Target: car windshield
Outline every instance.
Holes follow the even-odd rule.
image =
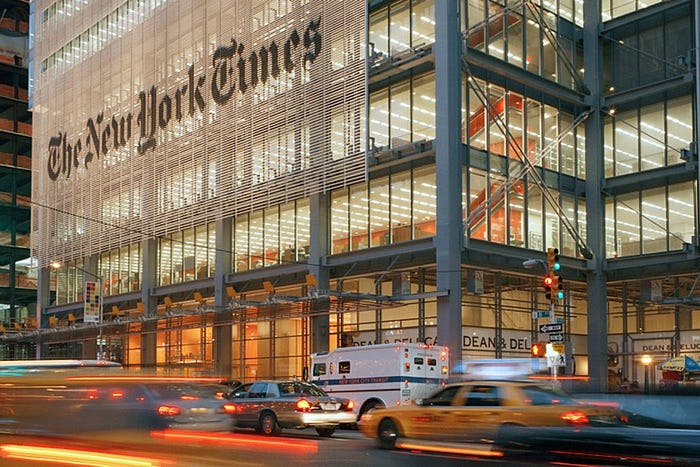
[[[568,395],[564,393],[545,386],[527,386],[522,388],[525,396],[525,401],[531,405],[552,405],[567,404],[565,405],[575,404],[575,401]]]
[[[327,395],[325,392],[316,386],[310,384],[297,382],[285,382],[279,384],[280,395],[285,395],[296,394],[307,395],[311,395],[319,397],[326,397]]]

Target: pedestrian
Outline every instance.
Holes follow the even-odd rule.
[[[624,393],[626,393],[630,392],[631,388],[630,382],[628,378],[626,377],[624,377],[622,382],[620,386],[620,391]]]

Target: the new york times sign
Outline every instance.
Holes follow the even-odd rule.
[[[89,164],[129,144],[135,144],[139,156],[156,149],[156,132],[164,129],[174,120],[179,122],[198,113],[203,113],[207,105],[207,95],[218,105],[226,105],[237,92],[244,94],[280,75],[283,70],[289,73],[300,67],[309,68],[321,52],[320,18],[316,21],[311,21],[301,35],[294,29],[282,45],[273,41],[257,50],[247,52],[246,45],[232,38],[230,45],[219,46],[213,54],[211,77],[209,81],[206,72],[195,76],[194,65],[189,68],[187,81],[172,93],[163,95],[159,100],[156,86],[139,93],[139,111],[134,119],[134,114],[105,116],[103,111],[95,117],[88,118],[86,125],[86,136],[73,141],[62,131],[49,139],[48,176],[54,181],[63,174],[67,179],[82,162],[87,170]],[[138,139],[132,142],[134,136]]]

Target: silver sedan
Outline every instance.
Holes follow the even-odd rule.
[[[258,381],[240,386],[228,396],[229,401],[225,406],[226,411],[232,415],[235,426],[253,428],[260,433],[267,435],[278,435],[284,427],[300,429],[314,427],[320,436],[327,437],[331,436],[339,424],[352,424],[356,422],[356,416],[353,410],[354,403],[348,399],[332,397],[313,384],[297,381]]]

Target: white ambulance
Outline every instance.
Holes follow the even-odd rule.
[[[354,401],[355,410],[359,417],[371,408],[414,404],[416,399],[428,397],[447,382],[449,363],[447,347],[426,345],[417,343],[393,343],[364,346],[358,346],[338,348],[333,351],[311,354],[311,381],[331,395],[348,398]]]

